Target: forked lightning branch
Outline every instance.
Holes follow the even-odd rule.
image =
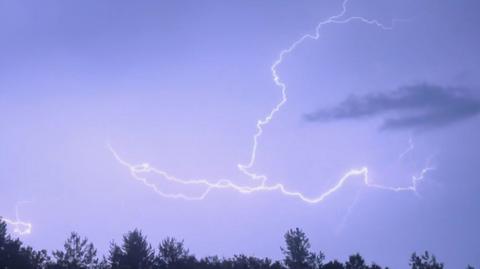
[[[287,197],[295,198],[307,203],[313,204],[320,203],[339,190],[350,180],[361,180],[366,187],[387,191],[400,192],[406,191],[416,193],[418,184],[428,172],[434,169],[429,163],[415,175],[412,175],[410,186],[388,186],[375,183],[369,179],[368,167],[361,167],[348,171],[331,187],[315,196],[308,196],[301,192],[292,190],[280,183],[272,183],[266,175],[257,173],[251,169],[255,166],[259,144],[265,127],[274,119],[276,115],[288,101],[287,92],[287,86],[278,72],[278,68],[289,55],[295,52],[297,48],[307,41],[315,41],[319,39],[321,30],[329,25],[338,24],[346,25],[352,23],[361,23],[369,25],[383,31],[391,30],[393,26],[393,20],[391,25],[385,25],[378,21],[358,16],[346,16],[348,0],[343,0],[340,12],[317,24],[313,33],[303,35],[292,43],[285,49],[281,51],[271,66],[271,71],[273,83],[280,91],[281,99],[266,116],[258,120],[256,124],[256,131],[253,135],[250,155],[247,163],[236,164],[239,171],[249,179],[250,184],[241,185],[229,179],[183,179],[175,176],[165,171],[152,166],[147,163],[133,164],[127,161],[108,143],[108,147],[117,162],[127,168],[133,178],[162,197],[189,200],[204,200],[213,190],[229,190],[244,194],[267,192],[276,192]],[[180,187],[195,186],[200,190],[195,196],[181,191],[172,192],[165,190],[149,179],[149,175],[174,184]],[[19,220],[18,213],[16,219],[3,218],[7,224],[13,227],[13,231],[20,235],[31,234],[33,224]],[[410,138],[408,148],[401,154],[400,158],[414,149],[413,143]]]
[[[250,185],[240,185],[229,179],[220,179],[214,180],[201,178],[197,179],[185,179],[179,178],[165,171],[152,166],[147,163],[133,164],[123,159],[117,151],[108,143],[108,148],[119,163],[128,169],[133,179],[140,182],[162,197],[190,200],[201,200],[206,198],[212,190],[232,190],[244,194],[259,192],[278,192],[286,196],[299,199],[304,202],[313,204],[321,202],[344,186],[348,180],[359,179],[368,187],[395,192],[408,191],[416,193],[418,182],[422,180],[428,172],[434,169],[429,163],[415,175],[412,176],[411,185],[402,187],[381,185],[372,182],[368,176],[368,167],[362,167],[348,171],[330,188],[316,196],[311,197],[297,191],[291,190],[281,183],[270,183],[267,175],[255,173],[252,169],[255,163],[260,139],[266,126],[272,121],[277,113],[287,102],[287,86],[278,73],[278,67],[283,63],[284,59],[305,42],[309,40],[315,41],[319,39],[322,28],[334,24],[347,24],[356,22],[371,25],[381,30],[391,30],[394,25],[384,25],[378,21],[358,16],[345,17],[348,0],[343,0],[341,12],[317,24],[313,34],[306,34],[297,39],[288,47],[280,52],[278,57],[271,66],[271,71],[273,82],[281,92],[281,99],[264,118],[257,120],[256,131],[253,136],[253,140],[249,162],[238,164],[237,168],[246,176],[252,180]],[[148,175],[155,175],[163,180],[182,186],[195,185],[203,189],[196,195],[192,195],[181,192],[171,192],[163,189],[149,179]],[[402,156],[413,150],[413,143],[410,138],[409,146]]]

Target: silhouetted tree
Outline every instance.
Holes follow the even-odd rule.
[[[278,268],[282,268],[281,264],[279,263],[273,263],[270,259],[266,258],[263,259],[251,256],[241,255],[236,255],[230,260],[232,265],[231,269],[265,269]]]
[[[109,264],[112,269],[119,269],[122,262],[123,253],[121,248],[113,242],[111,242],[110,245],[108,260]]]
[[[419,256],[415,253],[413,253],[410,259],[410,263],[411,269],[443,269],[444,267],[443,263],[441,263],[437,262],[436,258],[434,255],[430,255],[428,251],[424,251],[426,252],[421,256]]]
[[[111,241],[108,257],[99,261],[95,247],[84,238],[73,232],[65,241],[63,250],[59,250],[52,252],[54,259],[53,263],[46,250],[36,251],[30,247],[26,246],[17,238],[13,238],[7,232],[7,224],[0,219],[0,269],[382,269],[382,267],[374,263],[368,266],[360,254],[351,255],[346,263],[342,263],[336,260],[323,264],[324,256],[321,252],[317,254],[310,251],[311,246],[305,233],[298,228],[290,230],[284,235],[286,247],[281,249],[285,256],[283,263],[279,261],[273,261],[268,258],[259,258],[254,256],[240,255],[235,255],[231,258],[220,258],[216,256],[205,257],[198,260],[184,247],[184,242],[168,237],[159,244],[158,255],[147,241],[146,236],[136,229],[124,235],[120,246]],[[409,262],[411,269],[443,269],[444,265],[436,260],[435,256],[427,252],[420,256],[413,252]],[[469,264],[466,269],[475,269]]]
[[[7,242],[7,238],[9,237],[7,234],[7,224],[3,221],[1,217],[0,218],[0,245],[2,248],[0,250],[4,250],[3,249]]]
[[[29,247],[24,247],[23,250],[29,264],[29,268],[37,268],[35,269],[46,268],[50,263],[50,258],[46,250],[35,251],[33,248]]]
[[[468,264],[466,269],[475,269],[473,266],[469,265]]]
[[[0,219],[0,265],[6,268],[13,268],[17,267],[24,266],[20,258],[21,241],[17,240],[13,240],[7,233],[7,226],[5,222]]]
[[[0,218],[0,268],[31,269],[40,269],[46,267],[49,259],[46,250],[36,251],[29,247],[22,246],[22,242],[18,238],[14,239],[9,235],[7,233],[7,226],[5,222]]]
[[[285,265],[290,269],[314,269],[321,268],[324,257],[323,253],[317,254],[309,251],[311,246],[309,240],[304,232],[298,228],[287,231],[287,232],[284,236],[286,244],[286,248],[280,248],[285,256],[284,261]]]
[[[223,261],[217,256],[208,256],[210,257],[205,257],[199,260],[198,263],[198,268],[201,269],[219,269],[228,268],[224,266],[224,261]]]
[[[371,269],[382,269],[382,267],[374,263],[369,267],[367,268]]]
[[[104,257],[106,256],[103,256],[101,261],[99,261],[99,262],[95,269],[111,269],[111,265],[110,267],[108,260]]]
[[[368,267],[365,262],[362,256],[358,253],[357,254],[351,255],[345,265],[345,268],[348,269],[368,269]]]
[[[194,256],[189,255],[189,250],[184,247],[184,241],[178,241],[174,238],[168,237],[162,241],[159,246],[159,252],[157,258],[157,263],[160,268],[195,268],[196,260]]]
[[[276,261],[275,261],[270,265],[270,269],[282,269],[286,268],[280,263],[282,262]]]
[[[81,238],[79,234],[72,232],[69,238],[65,241],[63,250],[57,250],[52,253],[53,257],[56,259],[55,268],[76,269],[88,269],[96,267],[98,264],[97,251],[92,243],[88,242],[87,238]]]
[[[123,236],[123,242],[121,248],[114,243],[111,244],[108,259],[112,268],[113,269],[148,269],[153,268],[154,264],[154,251],[151,246],[147,241],[146,237],[139,230],[135,229],[134,231],[129,232]]]
[[[331,261],[322,266],[322,269],[343,269],[345,268],[343,264],[343,263],[340,262],[336,260],[332,260],[334,261]]]

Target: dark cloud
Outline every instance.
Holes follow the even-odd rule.
[[[390,130],[403,129],[427,129],[444,126],[472,117],[480,112],[480,100],[474,97],[469,91],[460,88],[444,87],[428,84],[417,84],[419,85],[406,86],[390,92],[370,94],[362,96],[352,95],[334,107],[326,109],[322,109],[304,116],[306,120],[311,122],[324,121],[333,121],[347,119],[361,119],[375,117],[381,117],[383,121],[381,128]]]

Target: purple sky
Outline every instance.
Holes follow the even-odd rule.
[[[480,154],[478,103],[480,92],[480,43],[478,1],[350,0],[346,16],[364,16],[389,25],[392,19],[400,19],[390,31],[357,22],[323,27],[318,41],[306,40],[278,66],[279,75],[288,88],[288,101],[264,129],[252,171],[268,175],[272,184],[278,183],[309,196],[317,196],[334,186],[346,171],[367,166],[371,180],[384,186],[409,186],[413,177],[428,163],[436,167],[417,186],[417,192],[395,192],[369,188],[354,178],[321,203],[312,205],[274,191],[242,194],[230,189],[214,190],[202,201],[187,201],[162,197],[132,178],[127,168],[118,163],[107,147],[108,141],[126,161],[135,164],[146,162],[181,178],[229,179],[238,184],[252,183],[237,170],[237,163],[248,163],[256,121],[266,116],[281,99],[280,89],[273,83],[270,68],[280,52],[306,33],[313,33],[316,24],[341,11],[341,1],[145,1],[141,3],[126,1],[0,1],[0,215],[15,219],[15,204],[24,201],[19,209],[21,219],[33,223],[33,233],[21,239],[37,248],[58,249],[72,229],[88,237],[104,253],[111,239],[120,240],[123,233],[136,227],[141,228],[155,245],[166,236],[182,237],[193,253],[200,255],[243,253],[280,258],[284,231],[299,226],[309,235],[314,248],[325,252],[328,258],[346,259],[348,255],[358,251],[368,260],[396,268],[406,268],[411,252],[428,250],[434,253],[451,268],[461,268],[469,264],[480,266],[480,209],[478,165]],[[168,189],[161,177],[149,174],[149,179],[160,187]],[[399,128],[383,128],[392,119],[402,123]],[[409,146],[410,137],[416,148],[399,158]],[[172,187],[197,194],[199,189]],[[310,121],[306,115],[322,115]]]

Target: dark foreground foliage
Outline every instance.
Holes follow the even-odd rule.
[[[0,220],[0,269],[380,269],[385,268],[374,263],[368,264],[359,253],[351,255],[346,262],[340,262],[336,260],[326,262],[323,252],[312,252],[308,237],[303,231],[297,228],[287,231],[285,235],[285,246],[280,248],[285,258],[281,261],[274,261],[268,258],[260,258],[243,255],[236,255],[231,258],[220,258],[216,256],[200,258],[196,258],[184,245],[183,241],[179,241],[174,238],[165,238],[156,248],[152,247],[140,230],[136,229],[125,234],[120,245],[112,242],[107,257],[98,258],[96,249],[93,244],[73,231],[65,242],[63,248],[52,252],[50,256],[46,250],[37,251],[24,245],[20,240],[8,234],[6,223]],[[444,269],[443,263],[437,261],[435,256],[426,252],[420,256],[415,253],[411,256],[409,264],[411,269]],[[468,265],[467,269],[474,269]]]

